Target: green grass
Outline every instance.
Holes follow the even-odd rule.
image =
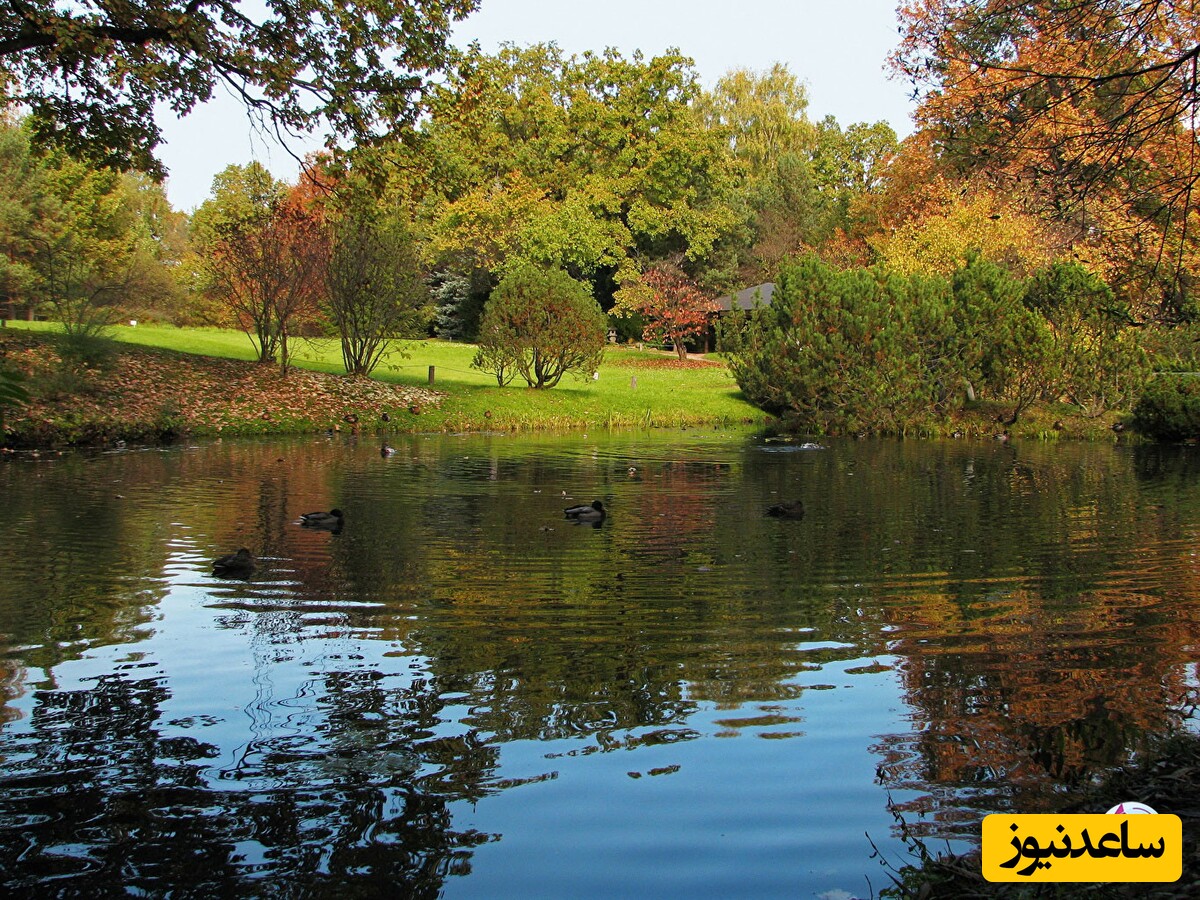
[[[432,340],[398,342],[399,352],[385,358],[373,375],[377,380],[433,389],[445,394],[439,408],[423,409],[418,423],[421,430],[518,430],[611,427],[677,427],[765,422],[770,417],[745,401],[735,381],[724,367],[674,368],[669,365],[674,355],[610,346],[596,380],[579,381],[569,376],[553,389],[533,390],[521,384],[500,388],[492,375],[470,368],[475,346]],[[111,335],[116,341],[200,355],[248,360],[255,359],[254,349],[244,332],[210,328],[181,328],[139,325],[113,327]],[[298,367],[334,373],[343,372],[339,342],[334,339],[294,341],[293,360]],[[53,323],[8,322],[9,327],[57,330]],[[435,371],[434,384],[429,384],[429,367]],[[667,367],[645,367],[668,361]]]

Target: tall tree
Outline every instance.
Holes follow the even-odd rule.
[[[423,126],[429,182],[428,210],[433,253],[464,273],[477,266],[499,273],[508,261],[524,259],[569,271],[602,286],[637,268],[636,258],[656,259],[680,252],[692,263],[703,262],[738,220],[729,203],[733,183],[728,154],[717,136],[706,129],[693,105],[700,91],[690,61],[673,51],[648,60],[638,53],[627,59],[614,51],[569,57],[551,43],[524,48],[507,45],[494,57],[473,49],[437,95],[431,120]]]
[[[155,104],[164,103],[178,116],[210,98],[216,85],[223,84],[259,119],[280,131],[309,131],[321,124],[362,144],[394,125],[412,123],[425,87],[424,77],[445,67],[450,25],[477,7],[478,0],[266,0],[254,4],[231,0],[129,0],[125,2],[24,0],[9,4],[0,22],[0,74],[8,75],[8,100],[29,108],[35,138],[64,146],[71,152],[117,168],[138,168],[160,177],[166,172],[152,153],[162,137],[155,119]]]
[[[50,237],[43,232],[58,209],[45,189],[45,166],[31,152],[29,136],[22,124],[0,114],[0,181],[5,187],[0,193],[0,301],[5,304],[0,316],[15,318],[20,314],[32,319],[36,303],[35,286],[39,277],[34,262],[39,249]]]
[[[93,166],[58,151],[43,153],[31,147],[25,123],[0,118],[0,244],[0,297],[5,306],[4,314],[33,316],[40,304],[49,304],[68,331],[97,331],[119,314],[141,309],[164,309],[176,294],[176,284],[166,264],[177,260],[182,249],[179,214],[172,211],[160,186],[140,177]]]
[[[771,171],[782,157],[809,152],[815,143],[816,129],[807,117],[808,97],[803,84],[785,65],[777,62],[762,73],[742,68],[731,70],[719,79],[713,90],[702,98],[700,107],[709,127],[722,131],[726,136],[731,150],[738,159],[744,162],[751,173],[762,174]]]
[[[859,197],[878,188],[885,169],[896,148],[896,134],[884,123],[850,125],[844,132],[832,116],[814,124],[807,116],[808,99],[803,86],[785,65],[777,63],[761,73],[739,68],[728,73],[698,102],[709,128],[723,137],[738,167],[737,199],[747,234],[736,235],[743,243],[727,242],[724,249],[738,256],[739,281],[743,284],[772,279],[785,259],[821,249],[828,243],[846,244],[845,233],[851,229],[850,207]]]
[[[1199,308],[1191,295],[1200,257],[1195,216],[1200,162],[1196,134],[1200,9],[1189,0],[919,0],[901,10],[906,35],[894,61],[899,71],[911,78],[924,100],[917,116],[962,170],[985,173],[1007,185],[1021,183],[1041,214],[1068,228],[1073,244],[1098,243],[1118,284],[1166,317],[1193,317]]]

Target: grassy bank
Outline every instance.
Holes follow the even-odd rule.
[[[111,341],[92,341],[74,349],[52,325],[10,322],[0,333],[0,349],[9,367],[24,371],[33,401],[6,416],[6,443],[22,446],[149,439],[174,434],[252,434],[299,432],[352,427],[389,431],[434,431],[568,429],[606,427],[671,427],[764,422],[770,418],[744,401],[723,363],[713,360],[676,361],[671,355],[625,348],[611,348],[595,380],[564,380],[554,389],[537,391],[519,385],[499,387],[491,376],[470,368],[474,347],[438,341],[402,342],[369,380],[342,376],[340,348],[336,340],[305,341],[294,344],[295,370],[281,377],[276,367],[255,365],[253,348],[244,333],[223,330],[128,326],[113,328]]]
[[[293,348],[295,371],[283,378],[276,367],[254,364],[254,350],[246,335],[236,331],[145,326],[113,328],[110,339],[86,343],[81,353],[71,348],[54,324],[11,322],[0,330],[0,351],[8,366],[28,373],[33,402],[7,415],[4,444],[22,446],[150,439],[171,435],[294,433],[355,426],[386,431],[452,431],[672,427],[771,423],[774,419],[747,403],[719,356],[679,362],[673,354],[611,346],[595,380],[566,379],[553,389],[536,391],[521,385],[498,386],[492,376],[471,368],[474,346],[433,340],[399,342],[370,380],[344,377],[339,343],[331,339],[295,341]],[[912,427],[905,437],[934,437],[1113,440],[1123,416],[1113,413],[1089,419],[1066,405],[1034,407],[1014,426],[1003,425],[1012,410],[1000,405],[979,403],[959,412],[950,420]]]

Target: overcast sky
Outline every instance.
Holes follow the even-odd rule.
[[[481,9],[455,28],[454,43],[462,47],[477,39],[485,51],[495,51],[503,41],[524,45],[553,40],[568,54],[614,47],[627,56],[639,48],[649,57],[674,47],[693,59],[704,86],[712,86],[725,72],[735,68],[765,69],[781,61],[808,86],[811,119],[833,114],[842,125],[887,120],[902,137],[911,131],[911,105],[905,84],[886,75],[886,57],[898,43],[896,0],[611,0],[587,3],[563,0],[482,0]],[[189,212],[208,196],[213,176],[230,164],[259,160],[279,178],[294,179],[299,166],[285,150],[255,133],[239,104],[222,95],[180,121],[167,114],[161,118],[166,142],[158,151],[170,171],[166,192],[175,207]],[[308,148],[302,143],[292,148],[301,154]]]

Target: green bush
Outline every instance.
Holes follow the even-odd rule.
[[[945,417],[971,397],[1012,404],[1011,422],[1044,392],[1050,333],[1044,317],[1022,304],[1023,284],[998,266],[975,256],[948,281],[938,277],[899,274],[880,269],[835,270],[814,257],[783,267],[770,305],[745,314],[734,312],[720,324],[721,343],[740,387],[751,402],[775,414],[785,414],[799,426],[820,431],[901,433]]]
[[[1133,409],[1133,424],[1135,429],[1144,435],[1158,441],[1180,441],[1200,438],[1200,376],[1162,375],[1150,381]]]
[[[1050,325],[1051,347],[1047,372],[1053,396],[1063,396],[1079,408],[1084,415],[1095,417],[1109,409],[1125,407],[1143,389],[1150,370],[1148,355],[1138,341],[1128,306],[1117,298],[1105,282],[1076,263],[1057,262],[1035,274],[1027,284],[1024,301],[1029,308],[1041,314]]]
[[[787,415],[800,426],[820,431],[900,432],[951,402],[957,385],[962,385],[961,361],[951,351],[955,327],[949,286],[942,280],[900,276],[870,269],[837,272],[813,256],[783,268],[778,278],[771,305],[756,309],[748,316],[734,312],[721,326],[721,343],[740,387],[750,401],[773,413]]]
[[[606,337],[607,319],[586,286],[559,269],[544,269],[532,264],[520,264],[502,278],[486,304],[480,326],[479,349],[472,366],[494,374],[502,386],[514,371],[530,386],[537,388],[554,387],[568,372],[582,378],[590,377],[602,362]]]

